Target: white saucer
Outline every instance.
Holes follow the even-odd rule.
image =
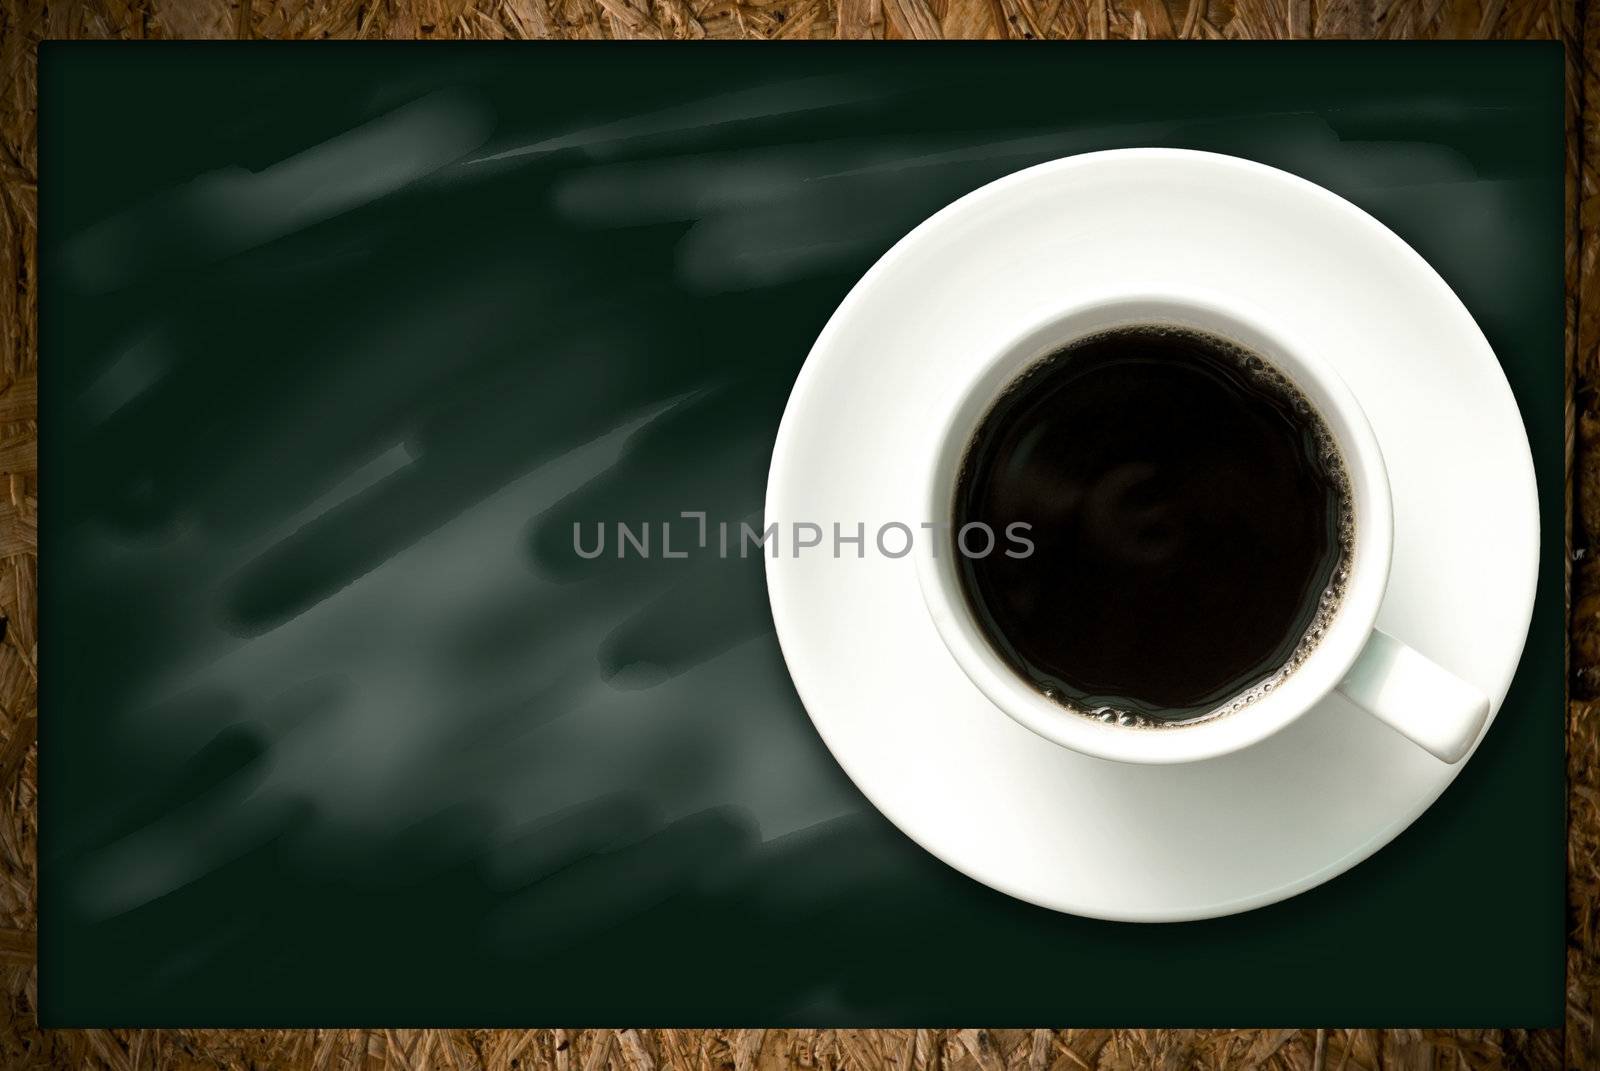
[[[1466,309],[1428,264],[1384,226],[1338,196],[1292,175],[1229,156],[1140,148],[1082,155],[1023,170],[960,199],[919,226],[872,268],[835,312],[800,373],[778,436],[768,485],[766,523],[867,526],[866,557],[833,557],[825,547],[767,559],[768,586],[779,639],[798,691],[826,744],[858,787],[900,829],[940,859],[993,888],[1045,907],[1109,920],[1172,921],[1224,915],[1282,900],[1340,874],[1394,838],[1437,798],[1462,767],[1445,765],[1335,696],[1266,742],[1217,760],[1180,766],[1133,766],[1085,757],[1036,736],[991,705],[949,657],[924,609],[911,560],[874,553],[870,534],[887,521],[921,522],[906,446],[920,441],[933,390],[986,354],[975,341],[1008,324],[1029,324],[1076,293],[1194,281],[1293,317],[1355,392],[1376,430],[1391,475],[1395,512],[1394,569],[1377,625],[1488,693],[1497,712],[1521,655],[1534,600],[1539,518],[1531,456],[1518,409],[1493,353]]]

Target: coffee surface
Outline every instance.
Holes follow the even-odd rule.
[[[1017,380],[986,414],[969,447],[956,490],[955,528],[981,521],[998,535],[1023,522],[1035,549],[1026,557],[1009,556],[1003,538],[987,557],[957,554],[964,595],[993,648],[1019,673],[1071,710],[1126,724],[1174,724],[1201,718],[1291,669],[1315,641],[1341,588],[1351,531],[1347,474],[1324,423],[1301,394],[1259,356],[1206,333],[1161,326],[1133,326],[1091,336],[1045,358]]]

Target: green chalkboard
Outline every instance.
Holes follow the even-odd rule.
[[[104,46],[49,43],[41,56],[42,623],[41,1002],[47,1025],[922,1025],[1557,1024],[1562,1004],[1562,50],[1552,45],[907,46]],[[807,348],[852,283],[901,235],[952,199],[1018,168],[1072,153],[1130,145],[1188,146],[1245,156],[1300,174],[1354,201],[1412,243],[1461,295],[1503,360],[1531,435],[1544,516],[1539,602],[1519,675],[1483,749],[1431,812],[1367,863],[1302,897],[1240,916],[1193,924],[1135,927],[1058,915],[1008,899],[950,870],[900,835],[853,789],[817,738],[784,672],[757,558],[582,559],[570,544],[573,521],[758,518],[775,427]],[[1440,182],[1423,144],[1463,165]]]

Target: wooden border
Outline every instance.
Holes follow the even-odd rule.
[[[521,1071],[766,1071],[795,1066],[831,1071],[1124,1071],[1197,1067],[1256,1069],[1600,1068],[1600,490],[1600,4],[1582,0],[835,0],[89,0],[84,3],[0,0],[0,271],[9,283],[0,295],[0,602],[6,628],[0,648],[0,876],[0,1066],[15,1067],[375,1069]],[[1039,1030],[265,1031],[40,1031],[35,1020],[37,627],[36,622],[37,44],[50,38],[236,38],[317,38],[1133,38],[1498,38],[1563,40],[1568,54],[1567,417],[1570,590],[1568,1000],[1564,1030]]]

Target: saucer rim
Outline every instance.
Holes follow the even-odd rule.
[[[911,831],[917,827],[881,801],[836,740],[812,712],[819,700],[798,668],[797,636],[787,636],[785,623],[798,615],[784,608],[783,558],[767,558],[765,571],[776,636],[784,662],[807,714],[825,745],[856,788],[898,830],[931,855],[966,876],[1015,899],[1047,909],[1098,920],[1118,922],[1182,922],[1224,917],[1281,902],[1317,887],[1354,868],[1395,839],[1435,804],[1474,756],[1493,724],[1525,653],[1535,602],[1543,532],[1532,452],[1522,412],[1501,367],[1497,385],[1500,402],[1515,418],[1522,447],[1516,460],[1525,505],[1516,512],[1530,533],[1531,556],[1523,565],[1518,590],[1525,608],[1515,632],[1517,657],[1509,678],[1492,692],[1490,713],[1472,746],[1438,785],[1359,844],[1310,872],[1247,895],[1177,908],[1107,910],[1098,904],[1028,893],[1003,874],[981,872],[952,857],[935,842]],[[1216,152],[1159,147],[1132,147],[1076,154],[1020,169],[959,197],[910,230],[873,264],[840,303],[810,349],[785,406],[769,465],[763,516],[771,518],[782,492],[782,472],[791,466],[797,427],[820,375],[818,355],[827,351],[859,306],[870,301],[882,278],[909,256],[917,238],[983,203],[1009,196],[1015,187],[1075,170],[1125,162],[1192,162],[1232,169],[1246,181],[1276,182],[1318,200],[1354,225],[1374,231],[1389,253],[1406,261],[1417,279],[1459,310],[1497,367],[1499,362],[1471,310],[1425,258],[1378,219],[1346,199],[1303,177],[1259,162]],[[1030,733],[1041,748],[1063,746]],[[1418,746],[1393,732],[1396,746]],[[1092,762],[1114,762],[1086,756]]]

